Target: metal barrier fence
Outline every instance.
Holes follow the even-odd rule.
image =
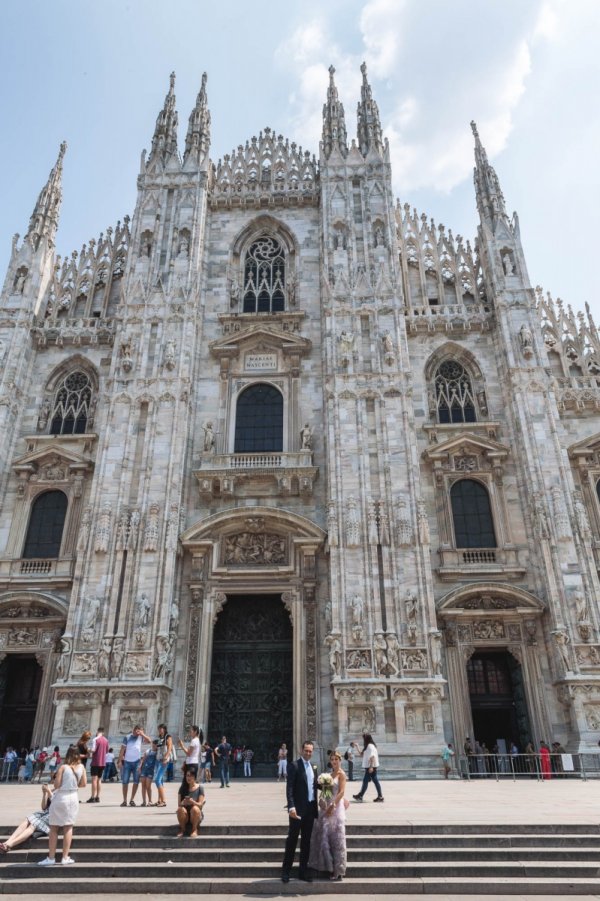
[[[553,753],[547,755],[535,754],[487,754],[462,756],[457,759],[457,772],[460,777],[468,780],[484,778],[499,779],[532,779],[543,780],[555,778],[572,778],[585,780],[600,777],[600,754],[593,753],[559,754]]]

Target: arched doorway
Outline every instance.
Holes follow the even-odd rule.
[[[4,749],[9,745],[20,751],[21,748],[30,747],[38,705],[43,672],[35,657],[18,654],[9,654],[0,665],[0,746]]]
[[[283,741],[292,748],[293,718],[293,632],[289,614],[279,595],[229,595],[214,628],[208,730],[209,740],[216,741],[224,734],[232,744],[244,744],[254,751],[253,769],[256,775],[274,775],[277,748]]]
[[[530,721],[526,703],[521,664],[506,650],[479,650],[471,656],[467,664],[467,674],[473,726],[473,735],[480,743],[484,741],[490,752],[498,743],[501,751],[508,749],[513,740],[522,752],[528,742],[532,740]],[[502,746],[503,739],[506,747]]]

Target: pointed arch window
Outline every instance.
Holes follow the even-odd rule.
[[[281,245],[273,236],[263,235],[250,246],[245,256],[244,272],[243,313],[270,313],[283,311],[285,307],[285,256]]]
[[[38,495],[32,506],[23,555],[25,559],[42,558],[46,559],[59,557],[68,503],[66,495],[61,491],[48,491]]]
[[[236,415],[234,453],[282,452],[283,448],[283,397],[280,391],[270,385],[261,383],[249,386],[240,394],[237,402]]]
[[[435,379],[435,388],[436,404],[438,421],[443,424],[476,422],[475,405],[471,380],[465,368],[455,360],[445,360],[438,368]]]
[[[80,369],[69,373],[59,384],[55,396],[51,419],[50,434],[56,435],[67,434],[85,434],[89,417],[92,394],[92,385],[89,376]]]
[[[456,548],[493,548],[497,547],[490,501],[488,491],[480,482],[472,479],[464,479],[456,482],[452,485],[450,493],[454,527],[455,543]]]

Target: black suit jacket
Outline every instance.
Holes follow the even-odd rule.
[[[308,811],[312,812],[316,816],[318,811],[317,804],[317,777],[316,768],[311,763],[311,770],[313,774],[313,800],[312,805],[308,799],[308,785],[306,775],[306,771],[303,758],[299,759],[290,763],[287,769],[287,803],[288,809],[295,808],[298,815],[301,817],[305,816]]]

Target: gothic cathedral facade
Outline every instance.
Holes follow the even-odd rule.
[[[363,731],[372,733],[389,768],[421,768],[438,758],[443,739],[529,742],[560,740],[571,752],[593,749],[600,737],[600,339],[590,315],[576,314],[530,285],[516,214],[509,218],[498,180],[473,124],[478,235],[473,245],[393,199],[388,147],[364,66],[356,137],[350,140],[331,68],[318,159],[267,128],[216,163],[212,162],[205,75],[179,152],[173,75],[148,154],[142,156],[135,213],[62,261],[54,255],[65,145],[36,204],[25,238],[15,237],[0,306],[0,744],[67,742],[102,724],[115,739],[139,722],[151,734],[163,719],[176,735],[197,722],[212,739],[223,734],[255,747],[258,762],[272,760],[278,744],[312,737],[323,747],[344,746]]]

